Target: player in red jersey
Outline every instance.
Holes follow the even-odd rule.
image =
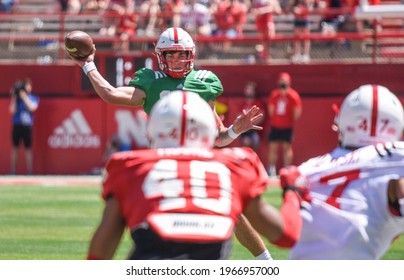
[[[95,51],[84,61],[73,59],[77,64],[81,66],[88,77],[98,95],[105,101],[109,103],[130,106],[141,106],[148,115],[151,109],[160,98],[171,91],[181,89],[196,92],[210,104],[211,108],[215,111],[214,104],[216,97],[222,93],[223,87],[218,77],[209,70],[194,70],[194,62],[196,47],[190,35],[181,28],[167,28],[160,36],[156,44],[155,51],[160,70],[156,71],[147,68],[143,68],[137,71],[129,85],[115,88],[106,81],[97,70],[94,61]],[[220,146],[227,146],[242,133],[251,129],[256,130],[262,130],[261,126],[256,125],[263,117],[257,106],[253,106],[249,110],[243,111],[230,127],[225,127],[219,116],[215,113],[219,133],[215,145]],[[269,257],[264,243],[256,232],[248,229],[249,223],[241,223],[237,226],[241,230],[236,234],[241,243],[256,257]]]
[[[112,259],[126,226],[129,229],[136,248],[130,256],[131,259],[224,259],[228,257],[231,249],[231,236],[242,212],[256,230],[271,242],[280,246],[288,246],[296,241],[300,233],[301,221],[299,214],[300,196],[294,191],[284,191],[284,202],[280,211],[264,202],[260,195],[265,191],[268,184],[268,178],[266,171],[255,152],[249,148],[234,148],[212,149],[217,132],[214,114],[209,105],[193,92],[176,91],[162,98],[152,109],[147,131],[153,149],[122,152],[113,155],[107,166],[102,195],[106,203],[102,219],[90,243],[88,259]]]

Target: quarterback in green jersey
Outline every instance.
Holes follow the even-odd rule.
[[[214,100],[223,92],[223,87],[217,76],[209,70],[194,70],[195,45],[190,35],[181,28],[174,27],[166,30],[161,34],[156,44],[155,50],[160,70],[156,71],[144,68],[137,71],[128,86],[114,87],[98,72],[94,63],[95,45],[92,53],[84,60],[79,60],[71,57],[75,63],[81,66],[99,97],[108,103],[129,106],[141,106],[148,115],[153,106],[162,96],[176,90],[192,91],[198,93],[214,110],[218,127],[218,134],[216,145],[221,147],[229,144],[242,133],[251,129],[262,130],[263,128],[256,125],[264,116],[258,112],[260,108],[255,106],[239,115],[230,127],[226,128],[214,109]],[[236,227],[236,237],[257,259],[270,259],[271,257],[258,233],[253,229],[245,217],[241,216]]]
[[[198,93],[206,102],[214,101],[218,95],[222,92],[223,88],[221,83],[217,76],[210,71],[204,70],[193,70],[183,77],[174,79],[161,71],[154,71],[147,68],[144,68],[137,71],[133,79],[128,85],[141,89],[148,94],[143,105],[144,110],[148,115],[151,109],[158,100],[164,95],[172,91],[179,90],[184,90]]]
[[[144,68],[137,71],[128,86],[114,87],[98,72],[94,63],[95,47],[93,49],[93,53],[84,60],[73,59],[78,65],[82,67],[96,92],[102,99],[108,103],[129,106],[142,106],[147,114],[149,113],[152,107],[160,97],[174,90],[184,90],[196,92],[214,108],[214,100],[223,92],[223,87],[220,81],[216,75],[210,71],[206,70],[194,70],[195,45],[190,35],[182,29],[174,27],[166,30],[161,34],[156,44],[155,50],[157,57],[160,70],[156,71]],[[216,145],[221,147],[229,144],[242,133],[251,129],[262,130],[261,126],[255,125],[264,117],[259,112],[259,108],[255,106],[249,110],[241,112],[230,127],[226,128],[215,111],[218,127],[218,137]]]

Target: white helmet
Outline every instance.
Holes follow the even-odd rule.
[[[396,141],[401,138],[404,125],[404,112],[402,104],[396,96],[385,87],[378,85],[363,85],[352,92],[344,99],[339,112],[336,116],[335,123],[338,126],[340,146],[345,147],[349,147],[356,148],[381,142]]]
[[[147,130],[151,148],[189,147],[213,147],[216,136],[216,123],[213,111],[209,104],[194,92],[180,91],[174,91],[161,98],[153,107],[150,114]]]
[[[185,31],[182,28],[174,27],[173,28],[169,28],[162,33],[159,38],[156,45],[155,50],[157,56],[159,67],[163,72],[170,76],[174,78],[181,78],[193,70],[194,66],[195,49],[195,45],[190,35]],[[170,69],[165,58],[164,53],[168,51],[188,51],[188,58],[185,60],[181,60],[181,62],[188,62],[184,68],[180,70]]]

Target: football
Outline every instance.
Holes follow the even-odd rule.
[[[65,40],[65,50],[72,56],[76,58],[81,60],[86,58],[92,53],[93,47],[93,41],[90,35],[85,32],[79,30],[75,30],[75,31],[70,32],[66,35]]]

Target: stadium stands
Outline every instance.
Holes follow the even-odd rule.
[[[85,31],[93,37],[99,51],[111,51],[114,43],[118,38],[98,34],[103,22],[100,13],[94,12],[72,13],[60,13],[59,0],[19,0],[15,6],[12,13],[2,13],[0,19],[0,46],[4,51],[0,53],[0,60],[28,60],[46,63],[66,58],[63,49],[63,40],[66,32],[78,29]],[[311,63],[327,63],[337,60],[344,62],[373,62],[385,60],[393,62],[404,57],[404,38],[403,27],[404,11],[403,16],[387,17],[381,17],[376,20],[379,28],[367,29],[362,32],[355,32],[355,16],[352,16],[344,30],[336,33],[321,32],[321,21],[324,10],[310,14],[311,26],[311,32],[310,37],[312,41],[311,56]],[[195,36],[199,47],[199,59],[209,59],[213,58],[221,63],[231,63],[235,61],[250,63],[260,62],[279,63],[290,63],[290,58],[293,52],[293,40],[298,40],[293,33],[293,23],[294,17],[290,12],[274,16],[276,27],[276,36],[269,43],[270,61],[261,61],[257,54],[264,44],[255,29],[254,15],[249,14],[243,37],[235,39],[231,50],[223,54],[214,54],[207,46],[213,42],[219,43],[227,38]],[[131,44],[129,55],[138,52],[152,52],[155,38],[142,36],[137,36],[130,38]],[[387,5],[397,5],[397,0],[381,1]],[[159,30],[156,30],[155,34],[159,34]]]

